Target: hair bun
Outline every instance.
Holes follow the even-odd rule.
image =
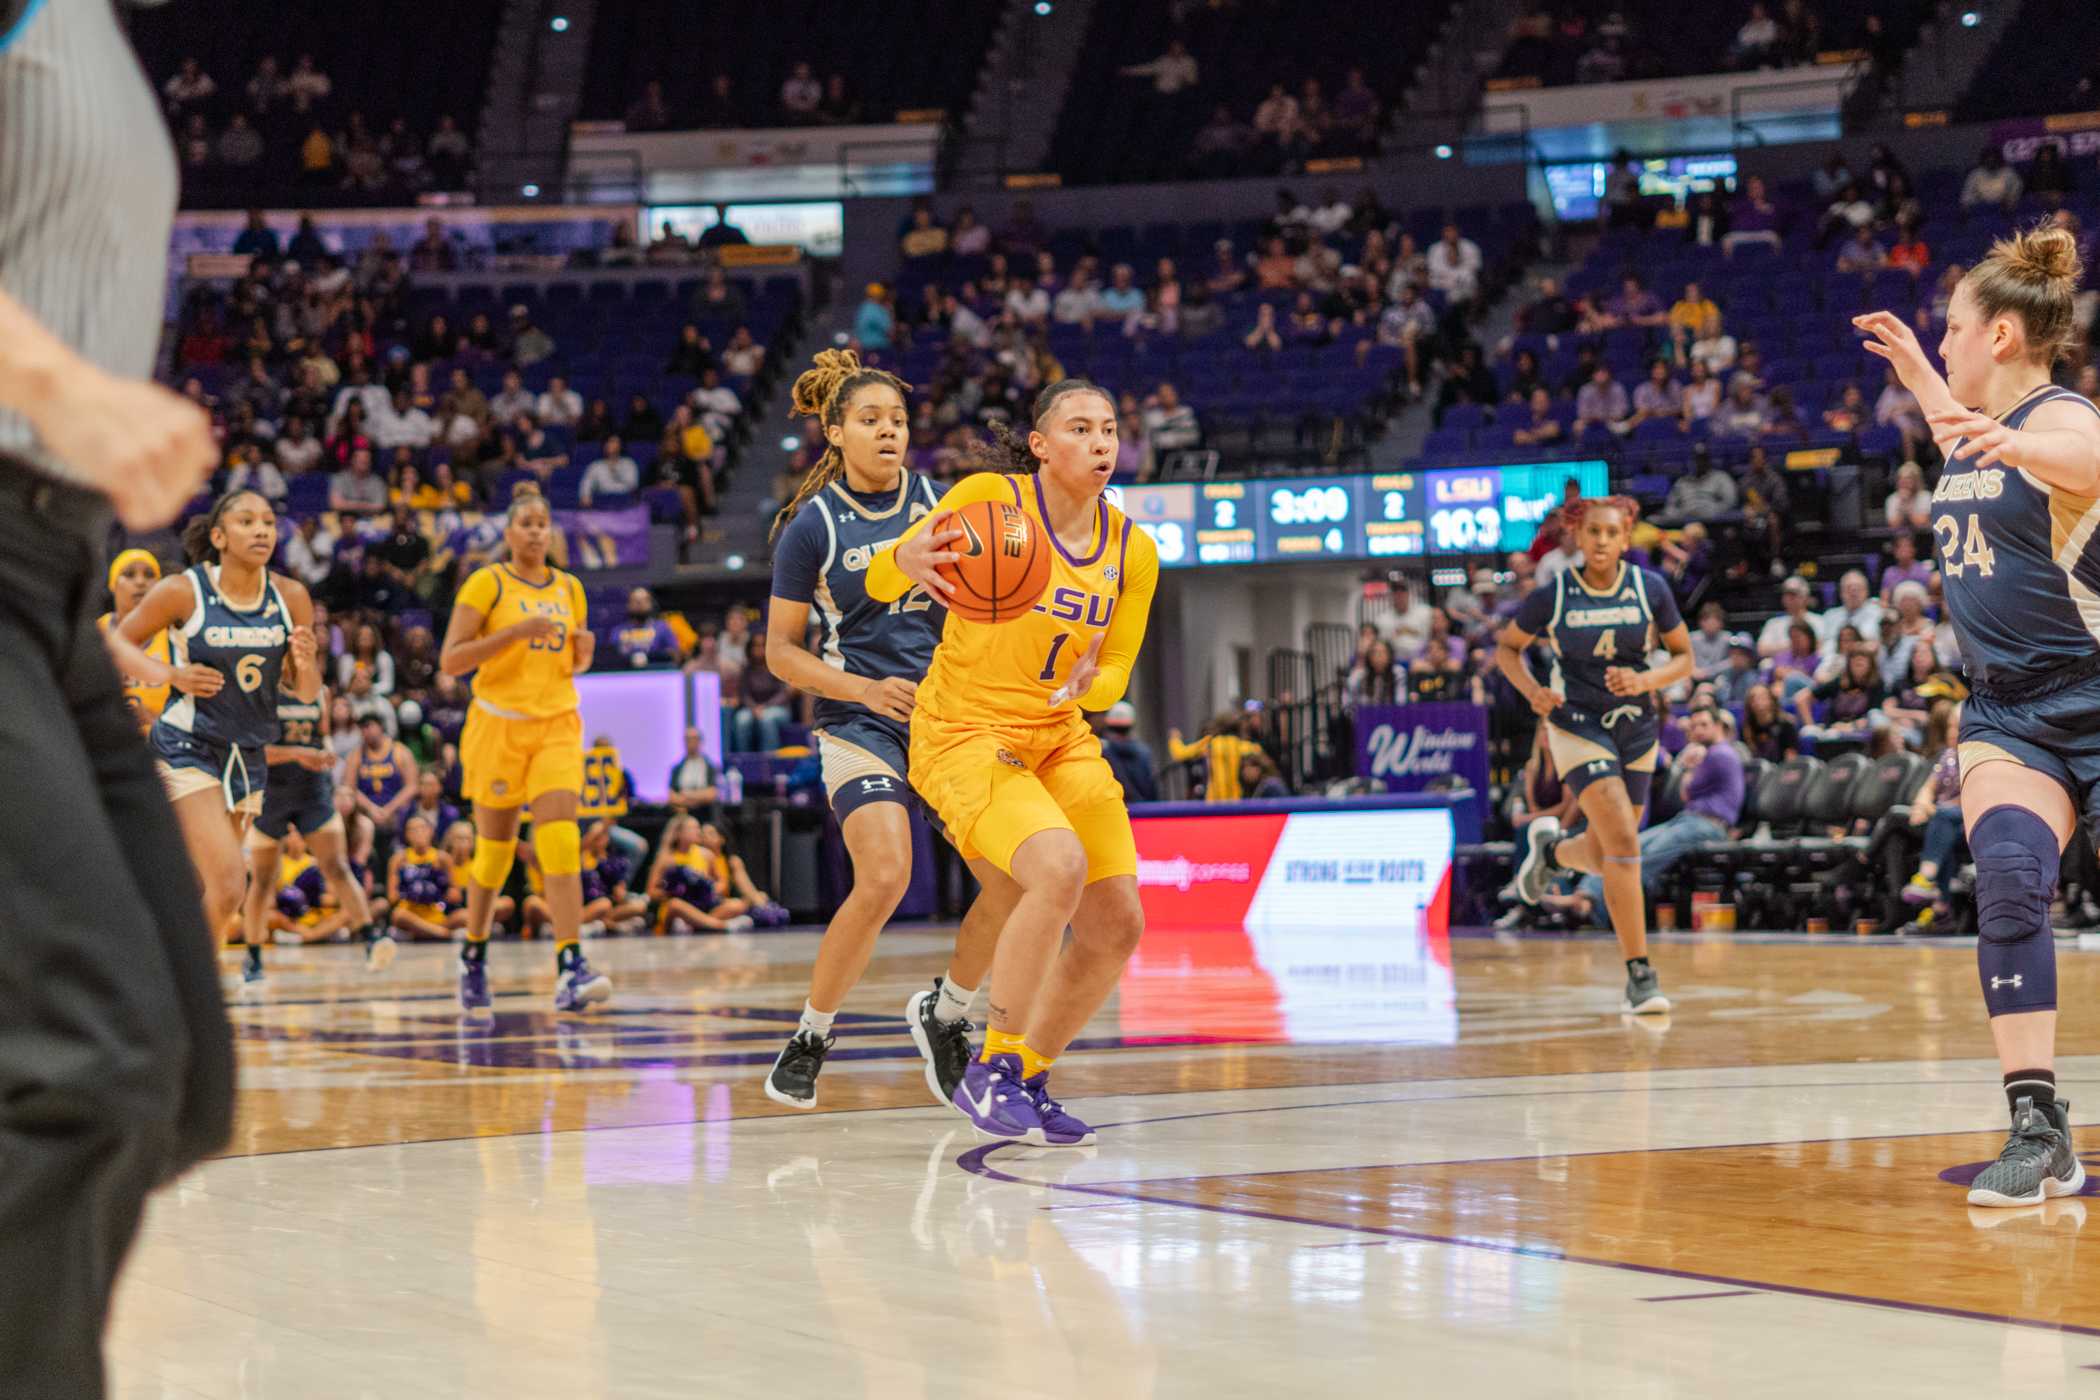
[[[2009,269],[2024,280],[2046,284],[2051,291],[2061,290],[2064,295],[2074,293],[2082,275],[2082,261],[2076,237],[2068,230],[2051,223],[2016,235],[2010,240],[2006,252]]]
[[[798,376],[791,390],[790,417],[820,416],[836,387],[847,377],[860,371],[862,367],[856,352],[850,349],[827,349],[816,353],[812,358],[812,368]]]

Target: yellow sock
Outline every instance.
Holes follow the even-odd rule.
[[[1022,1076],[1025,1081],[1049,1070],[1056,1057],[1047,1057],[1040,1054],[1023,1041],[1018,1050],[1022,1060]]]
[[[1019,1057],[1027,1053],[1024,1041],[1021,1035],[988,1029],[980,1059],[988,1063],[996,1055],[1007,1054]]]

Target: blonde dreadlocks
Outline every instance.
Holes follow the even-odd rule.
[[[852,350],[824,350],[813,356],[813,366],[798,377],[791,390],[790,417],[817,417],[827,428],[841,424],[854,394],[863,387],[876,384],[893,388],[904,399],[912,387],[887,371],[863,366]],[[769,544],[775,541],[803,504],[844,475],[845,463],[839,447],[827,445],[823,455],[805,476],[792,500],[777,514],[769,535]]]

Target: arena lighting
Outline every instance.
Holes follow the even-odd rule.
[[[741,571],[745,565],[744,557],[740,554],[734,554],[727,555],[724,561],[725,567],[731,571]]]
[[[1037,0],[1033,10],[1038,17],[1047,17],[1052,13],[1054,7],[1050,0]]]
[[[570,28],[570,22],[566,16],[556,15],[550,19],[550,29],[556,33],[564,33]]]
[[[799,437],[791,435],[783,438],[780,444],[782,451],[791,452],[798,450],[802,445]]]
[[[1451,159],[1454,153],[1452,145],[1441,143],[1434,148],[1434,153],[1439,160],[1446,160]]]
[[[1980,22],[1980,14],[1974,10],[1968,10],[1961,13],[1960,22],[1964,28],[1975,28]]]
[[[526,183],[521,188],[521,194],[527,198],[537,198],[541,192],[538,183]]]

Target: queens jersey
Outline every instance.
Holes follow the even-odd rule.
[[[980,623],[950,613],[924,682],[918,687],[917,706],[937,719],[1025,729],[1069,722],[1076,709],[1104,710],[1122,696],[1144,634],[1158,575],[1157,552],[1150,538],[1105,501],[1097,501],[1088,540],[1076,550],[1067,547],[1046,524],[1042,482],[1034,476],[983,473],[962,480],[939,501],[936,511],[954,510],[979,501],[1005,501],[1018,505],[1052,548],[1052,568],[1044,592],[1030,613],[1003,623]],[[869,572],[868,591],[877,600],[896,600],[915,590],[886,549]],[[1066,696],[1052,705],[1096,636],[1105,636],[1095,681],[1084,695]]]
[[[194,664],[207,665],[223,673],[226,682],[216,694],[203,698],[176,692],[161,713],[158,723],[207,743],[248,749],[274,742],[278,728],[276,707],[293,618],[273,580],[265,573],[260,599],[249,608],[238,607],[218,590],[219,568],[200,564],[187,571],[194,597],[192,611],[181,625],[167,629],[171,663],[177,667]]]
[[[809,605],[819,634],[815,654],[833,668],[855,676],[919,680],[927,673],[947,611],[919,587],[892,601],[874,600],[865,587],[872,562],[937,505],[937,494],[930,480],[906,471],[895,490],[863,495],[837,481],[805,502],[782,533],[775,554],[772,596]],[[815,711],[818,727],[869,713],[859,702],[818,699]]]
[[[1596,716],[1630,705],[1652,711],[1655,702],[1648,695],[1630,697],[1613,694],[1605,680],[1610,667],[1642,668],[1661,637],[1684,624],[1668,583],[1657,573],[1622,561],[1611,586],[1594,590],[1583,580],[1579,565],[1558,572],[1551,583],[1535,588],[1521,603],[1512,621],[1519,630],[1544,639],[1554,656],[1549,686],[1566,697],[1568,708]]]
[[[165,685],[155,686],[125,677],[122,682],[126,703],[142,730],[149,728],[165,707],[171,688]],[[163,630],[148,640],[143,649],[148,655],[164,662],[170,662],[170,645],[167,631]],[[114,630],[116,623],[114,611],[102,615],[98,620],[99,629],[106,637]]]
[[[2078,495],[2048,485],[2025,471],[1999,463],[1978,467],[1956,445],[1933,492],[1932,523],[1945,600],[1970,679],[1988,686],[2018,685],[2100,654],[2100,497]],[[2054,385],[2041,387],[2002,417],[2007,428],[2021,429],[2036,407],[2062,398],[2100,412],[2086,399]]]
[[[572,639],[588,623],[584,590],[575,576],[549,565],[549,579],[542,584],[529,583],[504,563],[478,568],[460,589],[455,605],[470,607],[484,616],[484,636],[537,616],[551,619],[558,625],[554,635],[511,646],[481,665],[472,680],[475,703],[501,718],[544,719],[576,711],[579,703],[574,683]]]

